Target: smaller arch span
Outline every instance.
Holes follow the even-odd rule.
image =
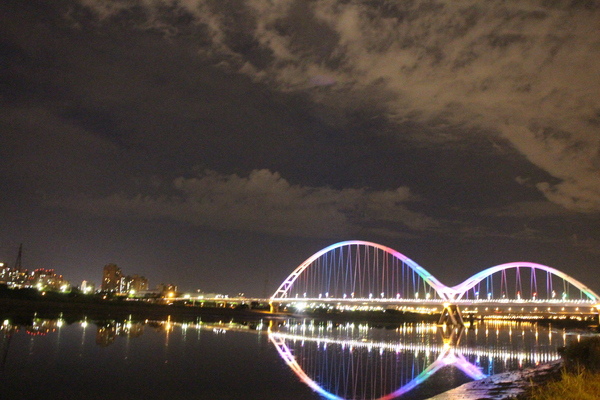
[[[545,265],[529,262],[511,262],[509,263],[501,264],[486,269],[472,276],[460,284],[449,289],[454,295],[453,300],[459,300],[470,290],[485,279],[498,272],[505,271],[509,269],[516,269],[521,267],[541,270],[558,277],[569,283],[575,287],[588,297],[589,300],[596,302],[600,301],[600,296],[591,289],[576,279],[561,271]]]
[[[356,245],[357,246],[366,246],[380,250],[396,258],[409,267],[427,284],[434,289],[437,294],[443,299],[449,299],[449,288],[441,282],[430,273],[418,264],[403,254],[391,248],[372,242],[357,240],[349,240],[336,243],[322,249],[311,256],[302,263],[287,277],[273,294],[271,300],[285,299],[289,297],[288,292],[294,283],[313,263],[316,260],[330,252],[343,247]]]

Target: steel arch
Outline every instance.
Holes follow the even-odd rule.
[[[395,399],[412,390],[430,377],[441,368],[445,367],[449,365],[453,365],[461,370],[468,376],[475,380],[486,378],[486,376],[478,367],[472,364],[461,354],[456,352],[452,346],[444,345],[438,357],[414,378],[396,390],[386,395],[379,397],[374,400],[390,400]],[[313,390],[318,393],[323,397],[332,400],[345,400],[345,399],[324,389],[319,383],[314,380],[306,373],[298,362],[292,351],[286,343],[284,338],[275,333],[269,332],[268,338],[273,344],[282,358],[298,377]]]
[[[283,299],[287,298],[288,290],[299,276],[310,266],[313,261],[317,259],[322,255],[337,248],[350,245],[361,245],[370,246],[384,251],[399,259],[411,268],[428,284],[439,294],[442,299],[448,299],[452,297],[453,293],[452,289],[443,284],[431,274],[415,262],[399,252],[386,246],[371,242],[359,240],[350,240],[336,243],[325,248],[314,254],[298,266],[283,282],[271,297],[271,300]]]
[[[472,276],[460,284],[449,289],[456,293],[456,297],[452,300],[460,300],[465,293],[487,277],[497,272],[508,269],[520,267],[527,267],[540,269],[555,275],[565,280],[583,292],[592,301],[600,301],[600,296],[582,283],[561,271],[545,265],[529,262],[512,262],[508,263],[502,264],[488,268]]]

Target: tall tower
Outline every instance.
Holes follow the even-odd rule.
[[[23,244],[21,243],[19,247],[17,258],[15,264],[14,270],[17,272],[21,272],[22,268],[22,254]]]
[[[115,264],[106,264],[103,270],[103,277],[101,287],[101,291],[109,291],[116,292],[120,290],[120,286],[122,275],[121,269]]]

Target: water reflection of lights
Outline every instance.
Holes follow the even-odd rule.
[[[371,397],[362,397],[383,400],[394,399],[412,390],[435,373],[440,368],[450,365],[454,365],[473,379],[480,379],[486,376],[479,368],[471,364],[461,355],[456,353],[452,345],[447,343],[443,346],[437,359],[431,363],[416,376],[414,376],[414,364],[412,372],[411,380],[405,383],[397,389],[388,394],[379,393],[384,385],[389,390],[390,385],[396,385],[401,377],[397,376],[382,384],[367,379],[382,379],[381,369],[376,376],[366,373],[364,377],[358,376],[352,376],[352,382],[339,382],[335,383],[327,382],[317,383],[306,373],[293,354],[293,349],[287,345],[285,336],[277,333],[270,333],[269,338],[287,364],[301,380],[319,394],[329,399],[335,399],[356,398],[356,394],[363,396],[371,390]],[[350,376],[350,370],[362,368],[361,362],[354,363],[350,360],[345,360],[348,364],[349,369],[342,374],[347,380]],[[379,350],[379,356],[384,356],[384,345]],[[341,397],[331,392],[334,390],[343,392]],[[369,344],[359,342],[363,347],[367,346],[370,353]],[[327,391],[323,386],[331,387]],[[395,369],[395,373],[401,372]],[[322,375],[323,370],[319,370]],[[357,382],[362,382],[358,386]],[[422,364],[417,367],[425,366]]]
[[[530,324],[520,324],[523,336],[527,333],[537,344],[523,350],[508,350],[498,342],[500,338],[512,339],[512,329],[516,324],[493,322],[483,330],[476,328],[470,331],[454,330],[439,332],[438,326],[427,324],[406,324],[395,329],[396,340],[374,340],[366,336],[367,325],[320,325],[316,330],[313,321],[306,324],[295,324],[270,331],[269,338],[285,362],[302,381],[322,396],[329,399],[362,398],[385,400],[396,398],[414,389],[441,368],[451,365],[457,368],[473,379],[480,379],[486,376],[480,367],[487,364],[491,366],[497,363],[522,367],[525,363],[531,365],[558,359],[558,353],[549,348],[554,336],[564,341],[564,334],[548,331],[548,349],[538,345],[537,326]],[[460,344],[461,338],[465,339],[466,344]],[[509,329],[503,331],[501,325]],[[439,335],[431,335],[438,330]],[[387,372],[392,375],[383,376]]]
[[[337,323],[329,321],[299,320],[294,319],[274,321],[269,326],[261,321],[242,323],[227,320],[215,322],[194,321],[177,322],[170,319],[159,321],[126,319],[95,322],[98,332],[96,343],[103,346],[110,345],[118,336],[137,337],[147,328],[168,335],[178,334],[185,335],[195,330],[221,335],[230,331],[250,332],[265,334],[294,373],[311,388],[328,399],[361,398],[388,400],[414,389],[445,366],[453,366],[472,379],[477,379],[489,374],[498,372],[498,368],[513,369],[558,359],[555,348],[580,337],[569,338],[569,332],[543,328],[531,323],[488,321],[476,324],[470,330],[441,332],[437,325],[425,323],[408,323],[400,325],[374,327],[365,323]],[[44,326],[58,329],[57,320],[35,320],[36,330]],[[0,330],[6,332],[16,329],[10,320],[0,321]],[[84,320],[78,323],[84,329],[90,321]],[[358,394],[351,393],[352,387],[360,389]],[[31,326],[23,326],[27,330],[35,329]]]

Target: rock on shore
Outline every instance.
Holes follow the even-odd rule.
[[[520,370],[493,375],[483,379],[467,383],[431,398],[428,400],[503,400],[512,399],[521,394],[533,383],[540,383],[559,375],[562,364],[562,360],[559,359],[552,362]]]

